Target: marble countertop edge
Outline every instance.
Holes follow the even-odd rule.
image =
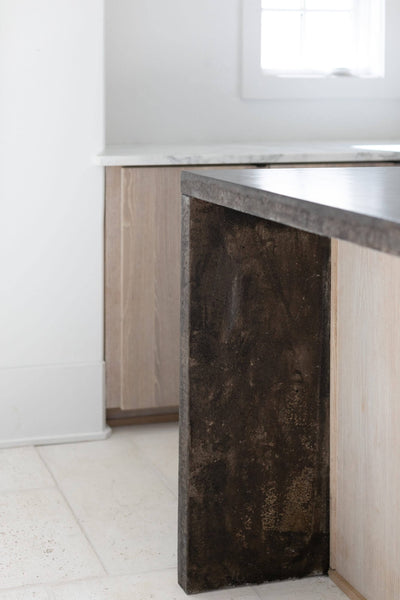
[[[107,146],[103,152],[94,157],[93,163],[100,166],[178,166],[236,164],[254,164],[273,163],[277,164],[317,162],[343,162],[390,161],[400,161],[400,140],[376,140],[374,141],[356,141],[328,142],[324,141],[304,142],[282,142],[234,144],[165,144],[161,145],[153,144],[144,145]]]

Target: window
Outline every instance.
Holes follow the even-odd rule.
[[[383,76],[383,65],[384,3],[380,0],[261,0],[261,68],[281,76],[300,75],[320,76],[333,75]]]
[[[396,63],[400,50],[396,28],[400,25],[400,2],[396,0],[243,0],[243,37],[242,94],[244,98],[325,97],[400,97],[400,77]]]

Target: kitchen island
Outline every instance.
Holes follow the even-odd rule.
[[[179,389],[181,209],[180,177],[183,170],[268,168],[272,169],[298,167],[395,166],[400,162],[400,145],[397,140],[354,141],[267,142],[230,144],[188,144],[109,146],[96,159],[96,163],[106,166],[105,229],[105,349],[107,422],[112,425],[150,420],[168,420],[178,418]]]
[[[182,300],[179,577],[182,587],[189,593],[235,585],[325,573],[331,567],[333,577],[368,599],[392,600],[400,594],[398,569],[400,522],[397,507],[400,491],[393,458],[400,450],[396,421],[400,375],[395,357],[400,347],[397,334],[400,268],[400,170],[394,166],[358,169],[351,168],[185,172],[182,177]],[[346,259],[341,270],[336,270],[338,252],[349,252],[355,272],[346,272]],[[330,301],[330,282],[339,283],[345,293],[334,307]],[[362,261],[367,267],[365,278],[353,277]]]

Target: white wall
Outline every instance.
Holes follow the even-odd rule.
[[[236,142],[282,140],[398,138],[400,134],[400,100],[373,100],[267,101],[243,100],[240,96],[240,38],[241,0],[106,0],[106,118],[107,144],[170,142]]]
[[[33,441],[99,437],[104,436],[103,381],[103,260],[103,174],[100,168],[92,166],[91,159],[103,147],[103,0],[0,0],[0,329],[0,446]]]

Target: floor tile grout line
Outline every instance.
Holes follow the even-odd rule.
[[[30,583],[19,586],[8,587],[0,589],[0,597],[2,593],[18,591],[23,591],[27,589],[44,589],[47,593],[51,592],[51,596],[50,600],[54,599],[53,598],[53,590],[58,587],[71,584],[87,582],[94,582],[98,580],[106,579],[110,579],[121,576],[117,576],[106,574],[96,575],[75,579],[69,579],[61,581],[48,582],[40,583]]]
[[[0,497],[8,495],[18,494],[22,494],[32,492],[51,490],[54,490],[55,486],[48,484],[50,485],[46,485],[34,487],[20,488],[21,487],[16,488],[12,488],[6,489],[0,491]]]
[[[56,486],[56,487],[62,496],[74,520],[77,524],[82,534],[87,541],[89,545],[104,571],[105,575],[109,575],[108,571],[104,563],[85,530],[80,520],[74,511],[69,501],[51,469],[44,458],[40,453],[35,445],[35,449],[38,455],[45,467],[49,473]]]
[[[54,487],[49,483],[44,483],[46,484],[27,486],[29,487],[22,487],[18,484],[16,487],[12,487],[0,489],[0,496],[3,494],[9,494],[33,491],[51,489]],[[13,451],[13,450],[32,449],[35,453],[37,458],[38,454],[34,445],[27,445],[25,446],[13,446],[4,448],[0,448],[0,452],[6,452],[10,450]],[[49,470],[45,467],[46,474]],[[53,478],[51,478],[53,485],[54,483]],[[39,456],[40,464],[42,462]]]
[[[147,575],[156,574],[173,571],[177,571],[176,567],[165,567],[167,568],[153,569],[127,573],[113,574],[97,575],[74,579],[70,579],[51,583],[34,583],[0,589],[0,593],[19,591],[23,591],[30,588],[44,589],[48,593],[50,590],[53,598],[53,590],[56,588],[72,584],[76,584],[88,582],[94,582],[104,580],[111,580],[128,578],[139,577]]]
[[[89,582],[89,583],[93,583],[97,581],[108,580],[115,580],[139,577],[148,575],[164,573],[173,571],[176,572],[176,568],[170,567],[168,568],[146,570],[132,573],[99,575],[76,579],[67,580],[62,582],[39,584],[29,584],[22,586],[7,588],[0,590],[0,593],[8,592],[21,591],[31,588],[44,589],[49,596],[49,600],[54,600],[54,593],[56,589],[65,586]],[[254,586],[241,586],[241,588],[226,588],[218,590],[213,590],[205,593],[221,594],[230,590],[245,589],[250,589],[256,597],[249,599],[252,600],[263,600],[257,593]],[[200,595],[196,595],[192,597],[200,599]]]
[[[172,568],[163,568],[136,573],[107,575],[100,575],[63,581],[55,583],[33,584],[27,584],[22,586],[0,589],[0,595],[7,592],[15,592],[33,589],[44,590],[48,596],[48,600],[54,600],[57,589],[66,586],[83,583],[93,583],[97,581],[107,580],[109,583],[113,580],[120,580],[147,575],[176,571]],[[260,584],[260,586],[253,585],[236,588],[225,588],[221,590],[216,590],[209,592],[215,594],[227,592],[231,590],[247,589],[252,592],[251,600],[264,600],[257,592],[258,588],[265,584]],[[203,594],[191,596],[194,598],[201,598]],[[285,582],[270,582],[268,583],[286,583]],[[325,575],[323,579],[328,579]]]
[[[257,588],[257,586],[252,586],[252,590],[253,590],[255,595],[258,600],[263,600],[261,596],[259,594]]]
[[[169,480],[159,468],[152,459],[150,459],[138,444],[133,440],[132,441],[133,447],[138,453],[153,469],[155,473],[160,479],[163,484],[174,496],[177,501],[178,498],[178,491],[175,485],[170,484]]]
[[[141,456],[153,467],[155,473],[159,478],[161,482],[171,493],[174,496],[175,500],[178,500],[178,495],[176,486],[169,482],[169,480],[162,472],[152,460],[146,457],[142,451],[140,451]]]
[[[126,573],[112,574],[108,574],[105,576],[94,576],[86,578],[82,578],[68,581],[61,583],[55,584],[58,586],[70,584],[75,583],[82,583],[88,581],[93,581],[106,579],[108,580],[129,578],[136,577],[140,577],[144,575],[149,575],[172,571],[176,572],[177,571],[176,567],[166,567],[168,568],[155,569]]]

